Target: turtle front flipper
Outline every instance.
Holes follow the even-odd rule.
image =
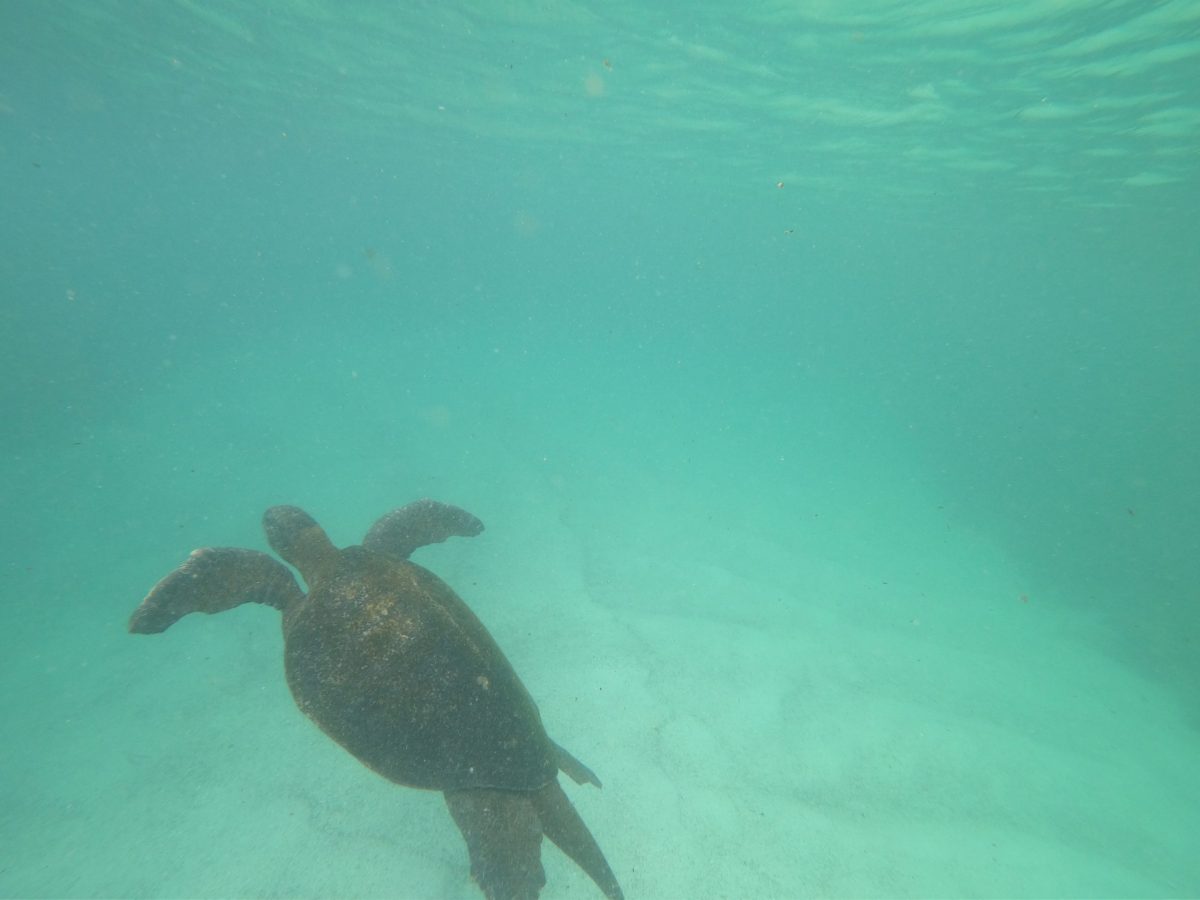
[[[544,834],[589,875],[609,900],[623,900],[623,893],[598,844],[555,778],[539,790],[530,795]]]
[[[304,597],[292,573],[274,558],[260,552],[237,548],[203,548],[193,552],[181,566],[158,582],[131,616],[128,628],[133,633],[161,633],[190,612],[218,613],[249,602],[263,603],[281,610]]]
[[[467,844],[472,877],[489,900],[535,900],[546,881],[540,858],[541,826],[528,793],[488,789],[464,789],[444,792],[446,803]]]
[[[458,507],[426,498],[409,503],[382,516],[371,528],[363,540],[363,546],[370,550],[406,560],[416,549],[430,544],[442,542],[452,536],[476,536],[484,530],[483,524],[477,517]]]

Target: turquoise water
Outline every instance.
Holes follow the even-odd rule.
[[[1200,2],[758,2],[659,6],[571,3],[374,4],[91,1],[0,5],[0,365],[3,525],[0,895],[18,897],[474,897],[464,845],[438,795],[392,787],[337,748],[297,711],[283,682],[278,614],[262,606],[185,619],[160,637],[128,636],[125,621],[149,588],[198,546],[266,547],[258,517],[272,503],[302,504],[344,546],[390,508],[426,495],[467,507],[487,523],[483,535],[418,551],[483,618],[538,702],[550,733],[599,772],[604,790],[566,786],[630,898],[1200,896],[1200,706],[1198,690],[1200,287]],[[547,846],[545,898],[600,896],[584,874]]]

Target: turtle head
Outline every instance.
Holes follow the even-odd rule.
[[[299,570],[309,586],[332,568],[336,562],[338,551],[315,520],[300,508],[294,506],[282,505],[269,508],[263,515],[263,527],[270,546],[285,560]]]

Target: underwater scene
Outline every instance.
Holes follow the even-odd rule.
[[[0,3],[0,535],[0,897],[23,898],[960,898],[1200,897],[1200,77],[1198,0],[821,0],[721,2],[201,0]]]

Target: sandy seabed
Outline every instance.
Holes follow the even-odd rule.
[[[566,786],[631,898],[1185,896],[1200,893],[1200,866],[1193,852],[1200,797],[1196,736],[1166,693],[1102,651],[1102,624],[1023,586],[995,549],[966,535],[937,533],[936,517],[909,496],[907,549],[847,551],[842,539],[856,517],[825,504],[836,540],[818,518],[768,535],[722,507],[624,473],[621,491],[585,490],[533,467],[473,504],[490,526],[480,537],[422,549],[414,558],[449,580],[486,622],[539,702],[549,733],[597,771],[605,788]],[[54,645],[37,642],[55,620],[49,610],[11,635],[6,706],[3,895],[52,897],[476,897],[463,844],[438,795],[394,787],[362,767],[297,712],[284,684],[277,613],[262,606],[185,619],[161,637],[127,636],[122,621],[138,594],[119,613],[58,624]],[[545,898],[600,896],[585,876],[547,843]],[[161,573],[133,547],[105,571],[107,590],[130,583],[145,591]],[[339,544],[355,541],[346,512],[329,531]],[[254,510],[243,536],[213,534],[212,543],[253,543]],[[924,542],[930,552],[916,563],[910,548]],[[387,507],[362,513],[362,529]]]

